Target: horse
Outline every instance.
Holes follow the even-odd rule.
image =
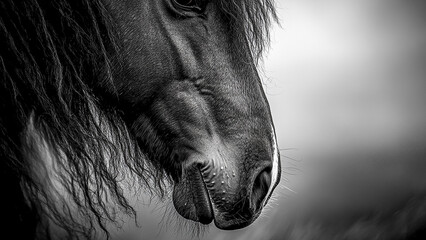
[[[2,0],[0,4],[0,91],[1,187],[5,195],[1,198],[3,219],[8,219],[2,226],[2,234],[20,239],[92,239],[100,236],[109,237],[108,223],[118,222],[117,213],[123,213],[135,219],[137,213],[125,193],[131,189],[146,189],[152,194],[164,198],[170,190],[176,212],[189,221],[207,225],[213,222],[220,229],[236,229],[248,226],[259,216],[280,180],[280,160],[272,117],[257,68],[262,54],[268,45],[269,27],[277,18],[272,0],[58,0],[54,1],[34,0]]]

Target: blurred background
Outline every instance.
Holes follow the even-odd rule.
[[[264,61],[262,69],[265,90],[270,102],[281,152],[282,166],[282,181],[264,214],[250,227],[234,231],[221,231],[212,226],[198,238],[207,240],[316,239],[401,239],[421,226],[426,226],[426,209],[423,195],[426,189],[426,76],[426,1],[420,0],[277,0],[277,7],[281,26],[274,25],[271,48]],[[175,229],[162,232],[142,239],[190,239],[178,224]]]

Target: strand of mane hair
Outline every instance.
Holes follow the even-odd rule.
[[[3,0],[0,4],[0,73],[1,78],[0,89],[0,150],[1,166],[0,183],[5,195],[1,201],[6,210],[3,216],[7,223],[1,226],[4,236],[14,236],[18,239],[33,239],[37,237],[49,237],[49,226],[53,223],[61,228],[69,238],[92,238],[98,227],[108,235],[105,225],[106,221],[115,221],[115,211],[107,207],[104,202],[104,197],[108,196],[110,201],[116,204],[120,211],[135,216],[135,212],[123,195],[123,190],[117,180],[125,166],[125,172],[139,176],[138,181],[147,182],[146,177],[162,178],[161,172],[150,172],[144,161],[133,161],[137,159],[143,159],[140,152],[135,146],[117,112],[108,107],[107,103],[115,100],[114,95],[103,98],[93,97],[106,95],[96,86],[109,84],[112,78],[111,68],[114,63],[113,55],[119,48],[106,7],[98,0],[62,0],[52,1],[30,0],[23,1]],[[46,159],[41,159],[40,146],[48,148],[54,157],[51,159],[60,172],[59,179],[70,198],[61,200],[58,205],[58,198],[46,179],[40,179],[40,175],[49,178],[49,170],[45,165]],[[71,200],[79,215],[84,219],[83,224],[72,216],[66,216],[72,208],[67,204]]]

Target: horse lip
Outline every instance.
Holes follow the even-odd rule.
[[[199,222],[203,224],[210,224],[214,218],[213,209],[209,193],[205,185],[203,177],[201,172],[199,168],[195,164],[187,168],[184,180],[176,184],[174,189],[173,196],[173,201],[176,211],[183,217],[187,219]]]
[[[217,221],[219,220],[215,219],[215,226],[220,229],[223,230],[235,230],[244,228],[248,226],[254,222],[257,217],[255,217],[250,221],[234,221],[236,222],[230,221]]]
[[[198,168],[198,174],[193,178],[197,178],[192,184],[193,190],[194,188],[193,200],[196,207],[198,217],[198,221],[203,224],[208,224],[212,222],[214,218],[212,203],[211,202],[209,193],[204,181],[201,171]]]

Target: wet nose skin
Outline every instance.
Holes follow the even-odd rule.
[[[253,178],[250,178],[252,182],[247,185],[251,187],[241,191],[246,194],[241,194],[239,199],[234,203],[232,205],[231,209],[228,209],[227,214],[222,214],[216,215],[216,220],[221,220],[215,222],[217,227],[221,229],[228,230],[232,230],[242,228],[247,226],[251,224],[259,215],[261,211],[263,206],[269,190],[271,186],[272,178],[272,170],[271,166],[264,166],[254,172],[257,172]]]

